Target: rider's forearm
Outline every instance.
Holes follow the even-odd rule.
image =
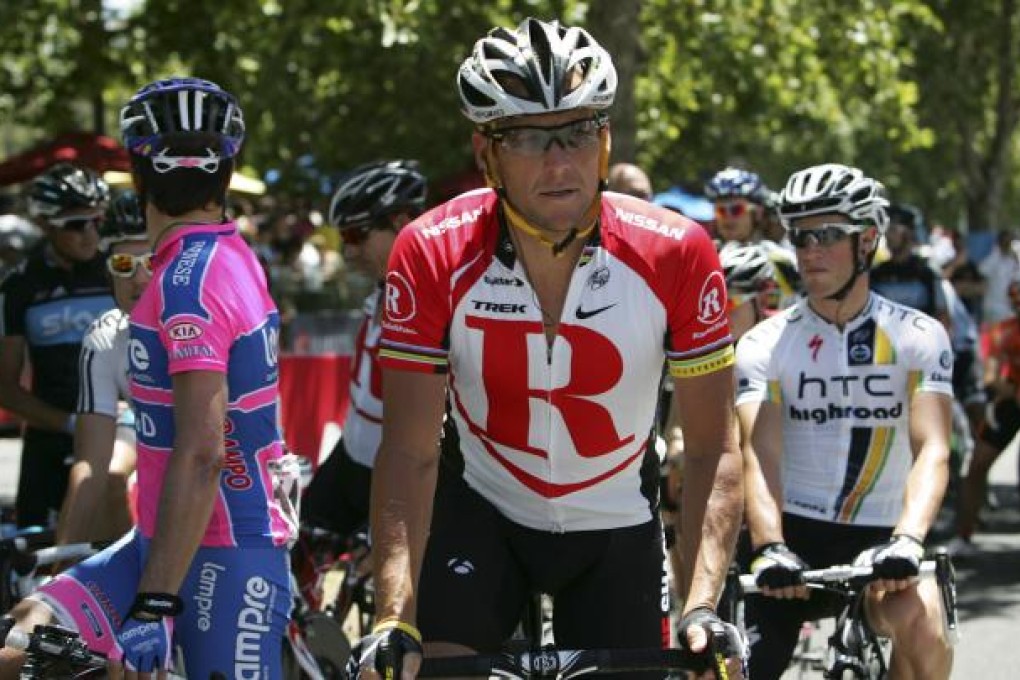
[[[82,412],[79,416],[75,436],[75,462],[70,471],[68,487],[57,528],[56,539],[57,544],[95,540],[95,519],[104,512],[109,468],[116,436],[116,421],[110,416]]]
[[[61,432],[67,432],[68,420],[70,413],[47,404],[22,387],[19,383],[5,383],[0,388],[0,407],[18,416],[30,426],[40,429]]]
[[[205,533],[217,498],[224,455],[222,440],[205,443],[192,449],[173,449],[163,482],[158,511],[157,525],[139,587],[137,592],[177,593]]]
[[[715,607],[730,563],[741,519],[743,506],[742,463],[741,456],[732,437],[727,437],[719,455],[695,451],[690,441],[686,454],[681,513],[684,554],[696,556],[691,572],[685,611],[701,606]]]
[[[745,449],[744,462],[745,481],[744,486],[746,495],[745,502],[746,520],[752,544],[755,548],[769,543],[784,542],[782,523],[782,512],[779,504],[782,497],[782,489],[780,475],[772,475],[763,470],[763,466],[755,454]]]
[[[922,446],[907,479],[903,512],[894,530],[898,534],[907,534],[923,541],[938,514],[948,481],[948,469],[949,451],[947,443],[933,438]]]
[[[376,594],[376,620],[395,618],[410,623],[416,622],[417,587],[431,520],[433,498],[437,479],[438,459],[434,456],[412,457],[385,447],[380,448],[373,474],[371,521],[372,548]]]

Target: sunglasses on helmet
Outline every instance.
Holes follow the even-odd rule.
[[[860,225],[840,224],[823,224],[810,229],[790,228],[787,232],[791,244],[798,248],[806,248],[811,245],[817,245],[821,247],[829,247],[848,238],[852,234],[864,231]]]
[[[115,253],[108,256],[106,262],[107,268],[111,275],[122,278],[128,278],[134,276],[139,266],[144,267],[145,271],[150,274],[152,273],[152,253],[147,253],[140,255],[134,255],[127,253]]]
[[[740,202],[724,203],[717,203],[715,206],[715,214],[717,219],[725,219],[726,217],[739,218],[748,212],[748,204],[741,201]]]
[[[96,215],[81,215],[65,217],[52,217],[48,219],[49,223],[55,227],[64,231],[81,233],[85,231],[91,226],[97,229],[104,220],[104,214]]]
[[[572,121],[561,125],[548,127],[534,126],[520,126],[503,128],[490,131],[485,134],[503,149],[516,155],[528,157],[537,157],[549,150],[554,142],[567,151],[589,149],[598,146],[601,131],[608,121],[604,115],[595,117]]]

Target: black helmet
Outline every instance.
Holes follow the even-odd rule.
[[[60,163],[52,167],[34,180],[29,191],[28,204],[29,214],[33,217],[49,218],[67,211],[84,208],[100,208],[109,198],[109,187],[101,178],[90,170],[65,163]]]
[[[99,230],[101,246],[104,250],[116,243],[126,241],[143,240],[147,239],[146,226],[141,204],[135,192],[131,190],[126,190],[115,197],[111,202],[107,210],[104,221]]]
[[[197,167],[214,173],[221,158],[233,158],[240,151],[245,135],[243,115],[235,97],[211,81],[187,77],[176,77],[153,82],[140,89],[120,111],[120,127],[125,145],[132,154],[151,158],[158,172],[164,172],[180,167]],[[196,159],[180,159],[165,156],[165,134],[213,134],[219,140],[218,148],[208,150],[208,158],[202,158],[203,164],[196,163]]]
[[[427,181],[418,168],[418,162],[413,160],[392,160],[375,162],[360,166],[343,177],[332,199],[329,211],[329,223],[341,229],[348,225],[372,222],[385,215],[403,211],[416,215],[422,211],[426,200]]]

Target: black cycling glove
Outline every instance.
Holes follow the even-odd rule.
[[[764,544],[753,553],[750,567],[757,585],[762,588],[775,589],[803,585],[803,573],[809,566],[783,542]]]
[[[855,561],[855,565],[869,565],[873,567],[873,575],[876,579],[887,580],[903,580],[919,576],[920,565],[924,555],[924,549],[922,543],[917,539],[906,534],[898,534],[891,537],[888,542],[868,549],[861,553]]]
[[[409,624],[390,618],[379,623],[373,629],[372,633],[362,638],[353,648],[346,667],[344,677],[353,680],[360,677],[362,670],[373,668],[382,678],[399,680],[403,669],[405,655],[411,653],[422,655],[423,651],[420,634],[417,629]]]

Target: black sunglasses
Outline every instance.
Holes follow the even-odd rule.
[[[848,238],[852,234],[862,232],[863,228],[857,225],[841,224],[824,224],[810,229],[790,228],[787,232],[791,244],[797,248],[806,248],[811,245],[817,245],[821,247],[829,247]]]
[[[373,231],[392,229],[393,225],[383,221],[358,225],[347,226],[341,229],[340,234],[343,245],[359,246],[366,242]]]
[[[91,216],[75,216],[60,218],[49,218],[49,222],[54,226],[64,231],[76,232],[80,233],[85,231],[91,226],[98,228],[104,219],[104,215],[95,215]]]
[[[507,151],[521,156],[537,157],[549,150],[554,142],[559,144],[564,149],[569,151],[590,148],[597,146],[601,129],[606,126],[609,119],[601,114],[590,118],[572,121],[561,125],[548,127],[532,126],[513,126],[489,131],[485,134]]]

